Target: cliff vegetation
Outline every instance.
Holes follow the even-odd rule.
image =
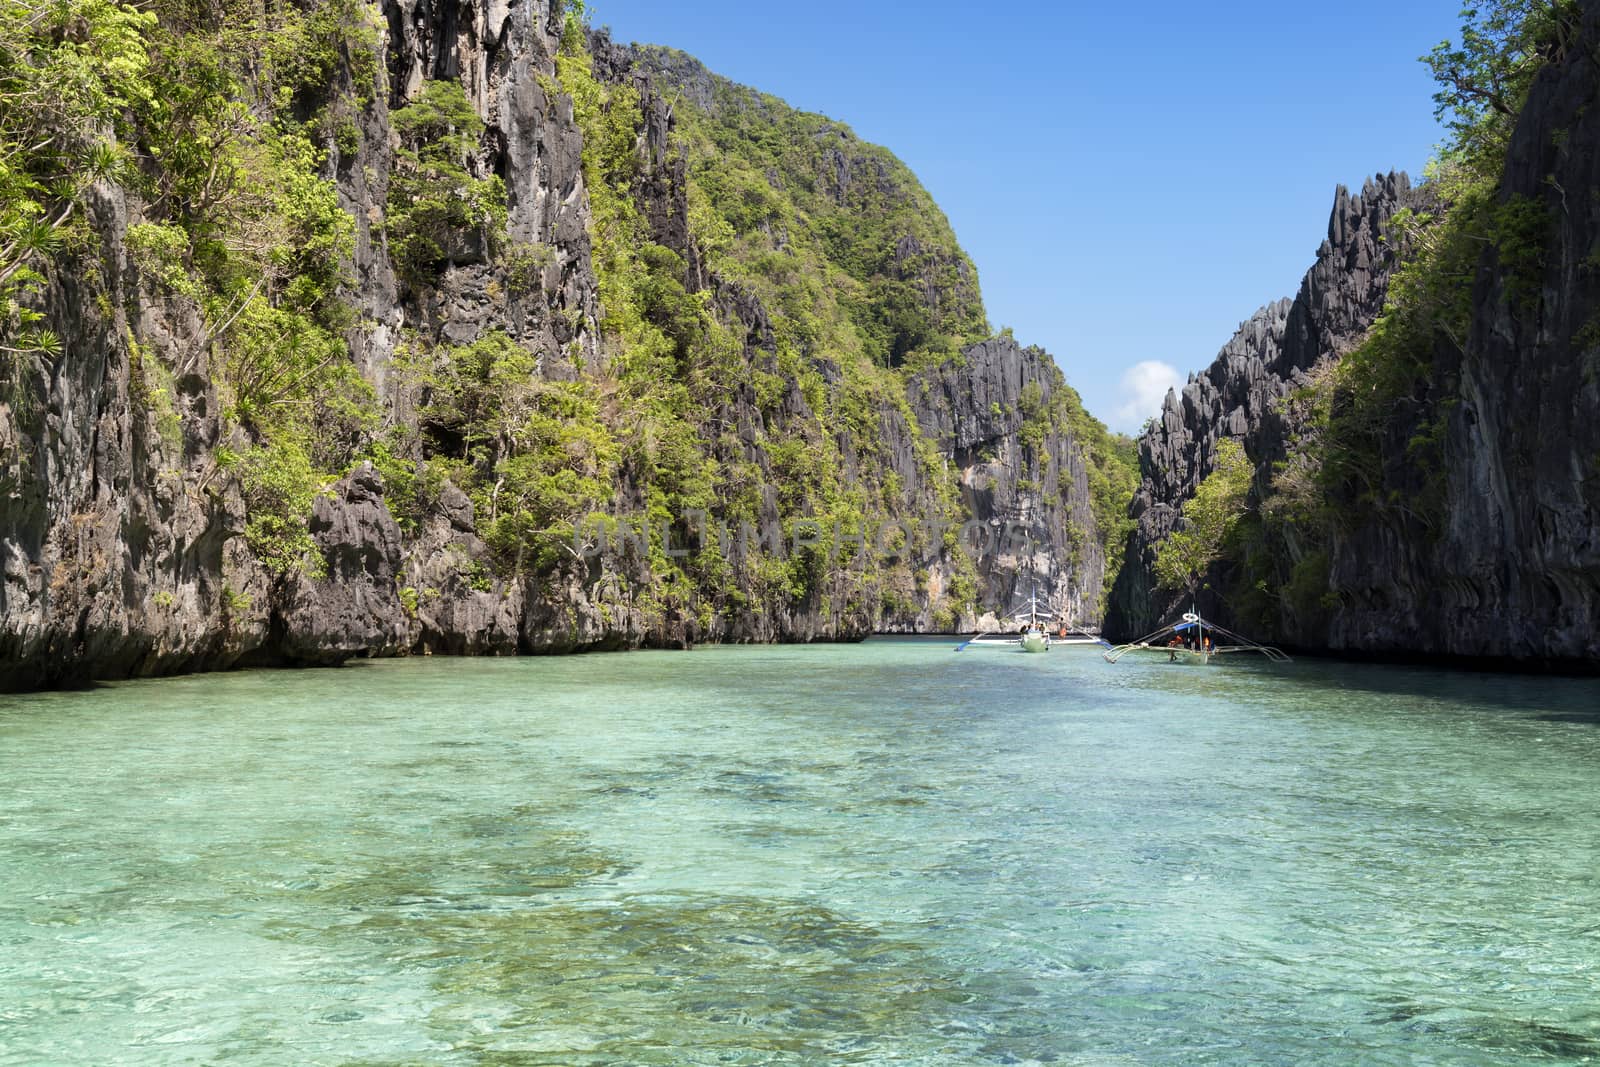
[[[805,640],[974,625],[1032,583],[1079,621],[1095,621],[1123,539],[1129,450],[1089,416],[1048,355],[990,334],[974,270],[935,203],[901,162],[838,123],[721,79],[671,49],[620,46],[589,28],[583,5],[421,5],[409,0],[158,0],[150,4],[2,1],[0,9],[0,645],[5,687],[257,663],[320,663],[417,651],[499,653],[732,640]]]
[[[1354,201],[1341,189],[1318,262],[1295,300],[1261,310],[1206,374],[1174,398],[1142,444],[1147,462],[1134,509],[1138,522],[1110,626],[1120,632],[1135,632],[1197,585],[1217,614],[1255,632],[1304,647],[1462,656],[1517,662],[1584,664],[1600,653],[1600,573],[1594,540],[1597,491],[1591,426],[1596,412],[1593,256],[1599,234],[1591,195],[1600,142],[1594,125],[1600,14],[1575,0],[1498,0],[1466,8],[1459,36],[1424,57],[1439,86],[1434,102],[1450,136],[1417,188],[1394,176],[1369,183]],[[1248,493],[1232,494],[1228,523],[1199,523],[1191,516],[1241,445],[1252,475]],[[1170,565],[1179,556],[1206,561],[1199,570]]]

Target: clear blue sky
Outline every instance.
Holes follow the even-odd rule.
[[[1116,428],[1131,432],[1158,404],[1160,370],[1144,367],[1146,399],[1130,408],[1123,376],[1140,363],[1162,362],[1184,376],[1207,365],[1238,324],[1263,303],[1294,293],[1324,234],[1336,184],[1358,188],[1365,175],[1395,168],[1419,175],[1441,133],[1432,116],[1432,80],[1417,58],[1456,31],[1461,0],[1344,0],[1337,3],[1230,2],[1060,3],[778,4],[707,0],[682,5],[650,0],[592,0],[592,16],[620,39],[670,45],[694,54],[718,73],[849,124],[862,138],[885,145],[909,164],[949,216],[960,241],[977,264],[991,323],[1051,351],[1092,412]]]

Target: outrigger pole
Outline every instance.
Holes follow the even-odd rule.
[[[1193,628],[1202,644],[1207,627],[1215,635],[1220,635],[1234,643],[1226,645],[1216,645],[1211,654],[1242,652],[1256,652],[1273,662],[1282,663],[1292,662],[1292,658],[1274,646],[1260,644],[1215,623],[1204,619],[1196,611],[1185,614],[1179,622],[1165,626],[1135,641],[1113,647],[1103,655],[1106,661],[1114,663],[1130,652],[1140,651],[1169,652],[1169,645],[1153,643],[1161,639],[1175,636]]]

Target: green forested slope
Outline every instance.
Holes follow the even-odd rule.
[[[824,116],[795,110],[781,100],[714,75],[692,57],[667,47],[634,45],[627,53],[631,65],[649,73],[670,106],[688,161],[689,224],[713,271],[756,292],[773,317],[779,354],[822,351],[850,377],[872,378],[898,393],[894,380],[872,370],[890,366],[909,373],[960,359],[960,348],[989,335],[975,271],[938,206],[902,162],[885,148],[860,141],[847,126]],[[1060,432],[1082,453],[1088,478],[1096,539],[1106,554],[1106,584],[1114,577],[1127,531],[1126,505],[1137,479],[1137,455],[1131,439],[1113,434],[1087,412],[1071,386],[1064,382],[1050,405],[1019,412],[1035,433]]]
[[[694,214],[715,267],[732,278],[748,282],[790,313],[803,337],[842,321],[850,325],[865,355],[883,366],[954,356],[960,346],[989,335],[975,272],[940,210],[902,162],[884,147],[861,142],[847,126],[819,115],[793,110],[780,100],[710,74],[688,55],[655,46],[635,50],[635,62],[654,73],[676,110],[679,131],[689,152]]]
[[[151,5],[0,0],[0,483],[6,498],[0,540],[12,561],[0,586],[0,640],[22,684],[75,672],[146,673],[240,662],[319,661],[411,650],[504,651],[699,640],[812,638],[968,624],[1035,579],[1080,617],[1095,612],[1129,484],[1126,451],[1085,410],[1047,355],[998,337],[973,367],[964,353],[990,335],[974,270],[929,194],[888,150],[860,142],[846,127],[714,77],[679,52],[618,48],[548,0],[498,13],[449,4],[426,10],[352,0],[159,0]],[[1027,515],[1038,552],[966,552],[955,537],[962,520],[998,524]],[[752,551],[695,530],[779,527],[783,544]],[[865,549],[890,521],[910,522],[890,553]],[[799,523],[846,540],[815,545],[791,541]]]

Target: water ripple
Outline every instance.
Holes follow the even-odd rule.
[[[1600,1061],[1600,836],[1600,735],[1596,684],[1324,664],[1197,671],[1101,662],[1090,650],[950,657],[947,642],[882,641],[851,648],[748,648],[564,659],[379,662],[340,672],[249,672],[0,700],[0,1064],[1215,1064],[1316,1062],[1498,1064]]]

